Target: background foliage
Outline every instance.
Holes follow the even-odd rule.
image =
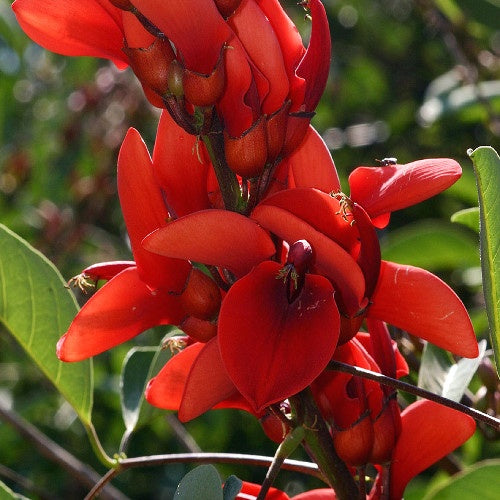
[[[451,222],[449,216],[461,209],[477,206],[477,193],[468,148],[500,144],[500,4],[494,0],[325,0],[334,44],[330,80],[313,122],[326,140],[344,183],[349,172],[358,165],[376,165],[376,159],[395,156],[401,164],[423,157],[452,157],[461,163],[464,177],[444,194],[393,215],[390,229],[382,235],[383,255],[390,260],[418,265],[438,274],[457,290],[469,308],[479,340],[487,337],[487,323],[482,295],[477,231]],[[93,262],[130,258],[117,196],[115,175],[117,151],[129,125],[139,129],[150,147],[153,143],[158,113],[147,104],[131,72],[120,72],[107,62],[85,58],[67,58],[48,53],[31,42],[18,27],[7,0],[0,0],[0,222],[25,238],[53,262],[67,280]],[[27,357],[6,330],[0,329],[0,400],[2,407],[13,409],[83,461],[102,472],[77,417]],[[37,498],[77,498],[87,491],[57,465],[43,458],[6,423],[0,421],[0,476],[10,487]],[[126,426],[120,416],[119,380],[123,361],[130,347],[154,345],[167,332],[160,328],[94,359],[95,387],[93,421],[109,455],[117,451]],[[214,411],[186,425],[189,434],[203,451],[223,451],[273,455],[275,446],[264,435],[254,418],[238,411]],[[133,498],[171,498],[179,481],[191,466],[174,465],[129,471],[113,483]],[[188,444],[177,436],[166,413],[154,412],[148,424],[131,437],[128,456],[183,452]],[[500,456],[499,438],[481,427],[455,459],[466,464]],[[410,485],[406,498],[421,498],[424,490],[458,469],[454,458],[447,460]],[[303,476],[282,472],[277,483],[292,495],[315,483]],[[218,469],[224,477],[232,473],[245,480],[262,481],[266,470],[224,466]],[[410,377],[416,383],[421,347],[404,339],[403,347],[414,369]],[[306,38],[308,26],[302,9],[292,1],[283,1]],[[15,472],[35,484],[35,490],[23,490],[7,476]],[[481,385],[477,376],[473,379],[468,396],[471,402]]]

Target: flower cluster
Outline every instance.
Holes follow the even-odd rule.
[[[78,361],[101,353],[156,325],[178,325],[186,335],[176,341],[182,348],[147,386],[146,399],[156,407],[178,410],[180,420],[189,420],[213,408],[228,407],[246,410],[258,417],[271,438],[281,440],[288,416],[288,400],[309,387],[329,430],[337,453],[348,466],[359,467],[372,462],[379,472],[370,497],[399,498],[410,478],[465,441],[475,429],[470,417],[431,402],[419,401],[401,413],[393,391],[376,383],[328,369],[332,359],[397,378],[409,370],[387,330],[386,322],[461,356],[475,357],[479,352],[467,311],[455,293],[441,280],[424,269],[382,261],[376,228],[387,226],[391,212],[413,205],[446,189],[461,176],[460,166],[451,159],[424,159],[402,165],[393,160],[354,169],[349,178],[349,194],[344,193],[327,147],[309,122],[327,81],[330,53],[329,31],[324,8],[319,0],[305,2],[312,16],[312,32],[307,50],[278,0],[187,0],[172,2],[145,0],[87,0],[67,6],[65,1],[16,0],[13,7],[24,30],[45,47],[65,54],[107,57],[120,67],[131,66],[151,103],[163,109],[152,156],[136,130],[128,130],[118,157],[118,193],[135,260],[97,264],[82,271],[83,280],[108,280],[85,304],[57,345],[57,354],[63,361]]]

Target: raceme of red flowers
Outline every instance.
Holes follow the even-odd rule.
[[[326,83],[330,57],[330,35],[325,12],[320,0],[307,1],[313,20],[308,49],[277,0],[212,1],[90,0],[79,2],[17,0],[12,4],[22,28],[43,47],[68,55],[88,55],[109,58],[120,68],[131,66],[151,103],[163,109],[152,156],[136,129],[129,129],[118,156],[118,191],[134,260],[96,264],[84,270],[79,282],[106,280],[105,284],[86,302],[56,347],[60,360],[77,361],[99,354],[157,325],[178,325],[183,331],[182,348],[149,383],[145,398],[156,407],[178,410],[180,420],[189,420],[213,408],[230,407],[246,410],[258,417],[269,436],[281,441],[282,423],[269,409],[310,387],[340,457],[352,468],[373,462],[379,471],[370,497],[399,498],[410,478],[465,441],[475,429],[471,417],[427,401],[414,403],[401,413],[393,391],[372,382],[328,369],[330,361],[339,361],[397,378],[407,372],[407,365],[388,334],[386,322],[463,357],[477,357],[478,348],[468,313],[457,295],[442,280],[423,269],[382,260],[376,229],[389,224],[390,214],[435,195],[452,185],[461,175],[460,165],[450,158],[424,159],[401,165],[396,162],[355,168],[349,178],[349,195],[344,192],[326,144],[309,123]],[[325,496],[306,496],[302,498],[334,498],[331,491]]]

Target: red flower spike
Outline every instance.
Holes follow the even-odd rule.
[[[279,279],[280,264],[268,261],[260,264],[249,274],[235,283],[224,298],[220,312],[218,336],[222,358],[229,375],[238,389],[251,404],[256,411],[260,411],[270,404],[281,401],[305,388],[323,371],[335,350],[339,328],[339,315],[333,296],[333,289],[325,278],[315,275],[306,275],[302,291],[293,303],[288,303],[285,283]]]
[[[261,203],[252,213],[252,218],[259,222],[262,226],[289,243],[305,238],[311,245],[315,253],[316,260],[315,267],[318,273],[323,275],[332,281],[343,305],[348,315],[354,315],[358,312],[363,301],[365,285],[363,274],[355,261],[342,247],[306,222],[285,209]],[[274,195],[279,196],[281,192]]]
[[[297,149],[284,159],[289,165],[293,174],[294,186],[298,188],[315,188],[326,193],[337,192],[341,189],[339,178],[332,158],[328,149],[322,138],[312,126],[308,126],[305,136],[303,141]]]
[[[101,353],[132,338],[153,326],[164,324],[177,324],[184,314],[178,297],[162,291],[151,291],[140,278],[136,267],[129,267],[114,277],[95,293],[77,314],[66,333],[59,341],[57,345],[57,355],[61,361],[79,361]]]
[[[289,83],[284,64],[281,47],[272,27],[269,21],[257,4],[255,0],[246,0],[228,21],[233,31],[242,43],[249,58],[266,79],[269,85],[267,93],[260,96],[262,101],[261,108],[263,114],[272,114],[281,108],[289,93]]]
[[[304,79],[306,83],[305,95],[303,100],[298,100],[292,96],[292,112],[301,111],[312,112],[316,107],[322,95],[325,88],[330,68],[331,48],[331,40],[328,20],[324,6],[320,0],[308,0],[307,5],[310,10],[312,22],[311,36],[307,50],[297,68],[296,75],[300,78]]]
[[[267,233],[255,222],[245,216],[225,210],[212,209],[193,213],[174,221],[152,233],[144,240],[143,245],[146,249],[157,254],[199,262],[209,265],[215,265],[229,269],[238,276],[242,276],[251,270],[255,265],[272,256],[275,252],[275,247]]]
[[[162,197],[160,188],[154,178],[152,162],[146,147],[139,133],[134,129],[129,129],[121,147],[118,159],[118,171],[117,175],[118,191],[123,214],[130,239],[132,250],[140,276],[152,289],[160,288],[172,291],[181,291],[191,267],[190,263],[153,255],[142,248],[141,241],[145,236],[159,227],[164,226],[169,216]]]
[[[168,112],[163,111],[159,122],[153,154],[153,168],[155,177],[165,195],[169,213],[175,218],[181,217],[190,213],[209,208],[210,204],[207,193],[207,178],[209,166],[209,162],[206,156],[203,144],[199,142],[195,136],[189,134],[176,124]]]
[[[118,68],[124,69],[128,63],[126,56],[122,51],[123,41],[123,30],[121,21],[122,11],[111,5],[108,1],[90,0],[82,0],[75,2],[68,2],[64,0],[17,0],[11,5],[21,27],[32,40],[49,50],[63,55],[100,57],[112,60]]]
[[[458,411],[427,400],[421,400],[412,404],[401,413],[402,431],[397,442],[392,456],[390,490],[390,499],[401,499],[407,484],[413,477],[455,449],[471,437],[475,430],[475,422],[470,416]]]
[[[475,334],[465,307],[452,289],[437,277],[429,272],[419,268],[382,261],[379,283],[372,298],[373,303],[368,310],[368,316],[385,321],[409,332],[457,355],[471,358],[478,357],[478,348]]]
[[[210,74],[215,67],[222,47],[231,35],[231,30],[220,14],[213,1],[203,2],[199,0],[167,1],[159,0],[131,0],[133,5],[155,26],[171,40],[176,48],[180,59],[187,69],[204,74]]]
[[[377,167],[358,167],[349,175],[349,184],[351,189],[350,198],[362,206],[372,218],[416,204],[439,193],[452,185],[461,175],[461,167],[455,160],[440,158],[438,159],[427,159],[415,161],[405,165],[388,165]]]
[[[244,178],[251,178],[256,177],[262,173],[267,160],[268,150],[267,145],[266,122],[265,117],[263,114],[254,124],[239,137],[232,137],[224,130],[224,145],[226,161],[232,171]]]

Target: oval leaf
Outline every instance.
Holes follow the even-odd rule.
[[[214,466],[210,465],[201,465],[189,472],[180,482],[174,496],[174,500],[223,500],[222,485],[221,480]]]
[[[430,500],[434,499],[445,500],[453,500],[457,499],[464,500],[497,500],[500,489],[500,460],[492,460],[479,463],[460,474],[453,476],[447,481],[432,489],[424,498],[424,500]]]
[[[451,216],[451,222],[458,223],[466,226],[476,232],[479,232],[479,207],[471,207],[473,208],[464,209],[459,211],[455,213]]]
[[[4,226],[0,224],[0,320],[42,371],[73,407],[84,424],[90,424],[93,398],[93,384],[92,365],[90,360],[76,364],[65,364],[56,358],[56,345],[61,334],[65,332],[78,310],[76,302],[72,294],[66,287],[63,279],[57,270],[49,260],[14,233]]]
[[[497,371],[500,375],[500,245],[500,198],[497,193],[500,185],[500,158],[495,150],[490,147],[479,147],[473,151],[469,149],[468,153],[472,160],[477,181],[480,213],[480,249],[483,278],[483,287],[493,349],[494,349]]]

